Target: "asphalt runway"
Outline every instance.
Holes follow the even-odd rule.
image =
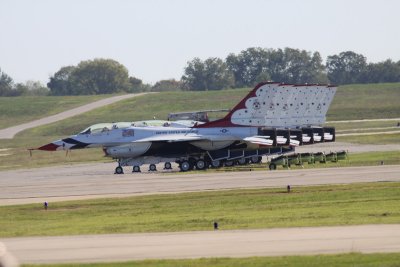
[[[30,203],[41,203],[47,200],[50,204],[55,201],[84,199],[106,197],[118,197],[138,195],[188,192],[199,191],[245,188],[278,187],[311,185],[332,184],[345,184],[361,182],[369,182],[400,181],[400,165],[392,165],[357,167],[307,169],[268,171],[213,172],[209,171],[202,173],[156,172],[130,173],[131,168],[125,168],[125,175],[116,175],[112,174],[115,167],[113,163],[98,163],[94,164],[84,164],[9,171],[0,171],[0,205],[6,205]]]
[[[360,252],[365,253],[377,253],[396,252],[400,251],[400,223],[391,225],[370,225],[326,227],[284,228],[251,230],[208,231],[169,233],[156,233],[70,236],[52,237],[37,237],[7,238],[2,240],[21,263],[55,263],[78,262],[107,262],[132,260],[219,257],[281,256],[286,255],[305,255]]]

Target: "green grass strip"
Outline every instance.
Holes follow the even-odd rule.
[[[323,266],[336,267],[390,267],[400,266],[400,253],[373,254],[348,253],[350,254],[323,255],[311,256],[297,256],[275,257],[260,257],[238,258],[208,258],[198,259],[176,260],[156,260],[134,261],[118,263],[72,264],[31,265],[23,265],[23,267],[129,267],[188,267],[206,267],[210,266],[217,267],[262,267],[267,266],[271,267],[280,266],[307,267],[319,267]]]
[[[386,182],[387,183],[366,183],[343,185],[333,185],[306,187],[293,187],[291,193],[286,193],[286,188],[234,190],[145,196],[61,202],[50,203],[47,211],[39,204],[8,206],[0,207],[0,237],[42,236],[96,234],[183,231],[191,231],[212,230],[213,221],[218,220],[221,230],[311,226],[355,225],[364,224],[387,224],[400,222],[400,183]]]

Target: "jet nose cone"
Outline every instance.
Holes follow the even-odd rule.
[[[52,151],[56,151],[59,146],[53,143],[48,143],[50,144],[47,144],[36,149],[39,149],[37,150]]]

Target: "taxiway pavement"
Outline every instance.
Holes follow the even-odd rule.
[[[36,169],[5,171],[0,172],[0,205],[7,205],[31,203],[37,203],[95,198],[106,197],[118,197],[138,195],[188,192],[199,191],[245,188],[277,187],[331,184],[345,184],[361,182],[371,182],[400,181],[400,165],[390,165],[357,167],[302,169],[296,170],[260,171],[219,172],[209,171],[202,173],[156,172],[130,173],[132,168],[125,168],[125,175],[113,175],[115,164],[111,163],[97,163],[95,164],[82,164],[66,166],[59,166]]]
[[[2,240],[11,252],[18,258],[21,263],[52,263],[75,262],[105,262],[152,259],[198,258],[207,257],[239,257],[262,256],[303,255],[359,252],[367,253],[400,252],[400,223],[391,225],[369,225],[324,227],[282,228],[273,229],[214,231],[167,233],[119,234],[109,235],[95,235],[44,237],[7,238]]]

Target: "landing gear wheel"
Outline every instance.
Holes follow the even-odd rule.
[[[151,172],[157,171],[156,165],[154,164],[150,164],[149,167],[149,171],[153,171]]]
[[[230,160],[226,160],[228,161],[225,161],[224,166],[229,167],[233,166],[234,165],[234,161]]]
[[[206,162],[202,159],[200,159],[196,161],[195,166],[196,164],[196,169],[199,170],[205,170],[207,167]]]
[[[169,170],[172,169],[172,164],[169,162],[165,162],[164,167],[165,170]]]
[[[213,160],[215,161],[211,161],[211,166],[214,168],[218,168],[222,166],[220,165],[222,165],[220,160]]]
[[[133,166],[133,168],[132,172],[135,173],[141,172],[140,166]]]
[[[115,172],[115,174],[123,174],[124,172],[123,173],[123,168],[121,166],[117,166],[119,167],[116,167]]]
[[[241,165],[246,165],[248,162],[249,161],[245,158],[239,158],[241,159],[237,160],[238,164]]]
[[[182,161],[179,166],[180,170],[183,172],[189,171],[191,168],[191,163],[190,165],[189,161]]]
[[[256,164],[261,162],[262,161],[262,157],[260,156],[252,156],[250,160],[252,162],[250,163]]]
[[[269,165],[269,169],[272,170],[276,170],[277,167],[275,163],[270,163]]]

